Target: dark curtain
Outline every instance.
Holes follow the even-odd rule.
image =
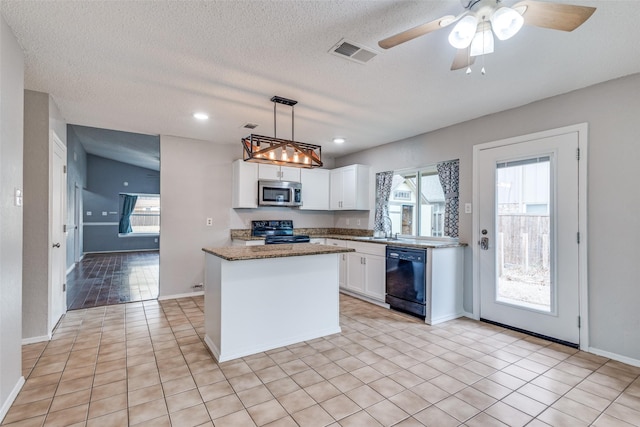
[[[137,200],[138,196],[134,195],[123,195],[124,197],[123,203],[122,212],[119,223],[119,234],[127,234],[132,232],[130,217],[135,207]]]
[[[459,198],[458,200],[459,182],[459,160],[454,160],[436,164],[440,182],[442,186],[445,198],[444,233],[445,236],[452,237],[458,237]]]
[[[388,205],[393,178],[393,171],[388,171],[386,172],[381,172],[376,174],[376,205],[374,221],[374,231],[387,232],[386,228],[388,228],[388,234],[391,234],[389,212]]]

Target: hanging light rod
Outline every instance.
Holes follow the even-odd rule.
[[[274,137],[251,134],[241,139],[243,150],[243,157],[244,161],[270,164],[283,165],[304,168],[322,167],[321,154],[321,146],[294,141],[294,107],[297,103],[297,101],[277,96],[273,96],[270,101],[274,103]],[[276,104],[282,104],[292,107],[292,115],[291,140],[282,139],[276,137]]]
[[[293,106],[297,104],[297,101],[277,96],[273,96],[271,99],[271,102],[282,104],[289,106]]]

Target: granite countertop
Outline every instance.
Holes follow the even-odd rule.
[[[280,244],[260,246],[237,246],[209,248],[202,248],[203,251],[207,253],[229,261],[249,260],[258,259],[287,257],[313,255],[332,254],[349,252],[353,252],[356,250],[342,247],[304,243],[298,243],[296,244]]]
[[[401,238],[397,239],[373,238],[371,230],[359,229],[294,229],[294,234],[305,234],[312,238],[327,238],[350,241],[380,244],[391,246],[422,248],[439,248],[461,247],[469,246],[465,243],[447,240],[435,240],[423,239]],[[231,239],[242,241],[264,240],[264,237],[251,236],[250,230],[231,230]]]

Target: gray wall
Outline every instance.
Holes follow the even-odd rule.
[[[371,165],[374,172],[432,164],[444,160],[460,158],[460,207],[472,200],[472,155],[473,145],[584,122],[589,123],[588,198],[588,251],[590,348],[640,360],[640,311],[638,307],[640,288],[637,284],[640,276],[640,248],[638,244],[640,200],[637,184],[640,180],[640,144],[638,138],[640,127],[638,116],[640,109],[640,73],[622,78],[446,128],[337,159],[336,166],[357,162]],[[467,273],[465,277],[465,309],[471,310],[471,251],[476,249],[472,244],[466,254]],[[460,240],[473,243],[471,215],[460,212]],[[343,224],[346,214],[336,214],[336,224]]]
[[[147,249],[156,251],[159,247],[159,236],[136,236],[118,237],[118,227],[120,208],[119,192],[160,194],[160,181],[159,172],[88,154],[86,167],[87,177],[86,189],[83,194],[83,248],[85,253],[140,250]],[[92,216],[87,216],[88,211],[92,212]],[[108,215],[101,215],[104,211]]]
[[[232,161],[242,157],[241,144],[227,145],[217,145],[210,142],[161,135],[161,183],[162,241],[160,247],[160,298],[194,292],[191,286],[204,282],[204,255],[201,249],[207,246],[212,247],[230,244],[230,228],[248,228],[251,220],[266,219],[293,219],[295,227],[333,227],[333,213],[304,211],[286,208],[231,209],[231,191]],[[207,227],[205,221],[209,217],[213,219],[213,227]]]
[[[48,337],[48,303],[50,274],[49,261],[49,193],[50,179],[49,170],[50,140],[49,136],[50,126],[50,109],[49,94],[24,90],[24,171],[23,258],[28,261],[23,264],[23,285],[22,289],[23,307],[22,316],[23,320],[22,331],[22,338]]]
[[[14,205],[14,190],[23,188],[23,121],[24,61],[22,51],[5,20],[0,16],[0,367],[0,420],[3,418],[23,381],[21,369],[22,305],[22,280],[23,208]]]
[[[68,226],[66,264],[67,270],[74,264],[74,260],[80,259],[83,253],[83,230],[82,211],[83,213],[82,198],[83,190],[86,186],[87,176],[87,154],[76,134],[72,125],[67,125],[67,132],[67,222]],[[75,214],[74,209],[75,205],[74,196],[75,198],[76,184],[79,188],[80,202],[77,208],[80,212],[78,224],[75,224]],[[79,248],[78,253],[75,253],[74,244],[75,234],[79,234]]]

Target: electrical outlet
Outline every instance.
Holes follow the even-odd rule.
[[[472,204],[470,203],[465,203],[465,213],[468,214],[472,213]]]
[[[347,226],[351,225],[350,224],[350,219],[348,218],[347,217],[346,221],[345,221]]]
[[[213,219],[211,218],[207,218],[206,221],[206,225],[208,226],[212,226],[213,224]]]
[[[157,243],[158,243],[158,238],[154,238],[154,242]]]
[[[359,219],[357,219],[357,225],[360,226],[361,224],[361,220]]]
[[[102,211],[102,216],[106,216],[109,214],[105,211]]]

